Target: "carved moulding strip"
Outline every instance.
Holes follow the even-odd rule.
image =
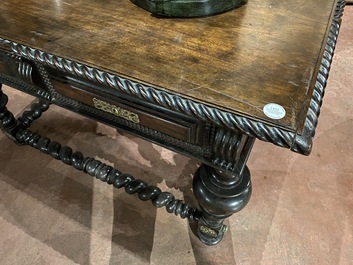
[[[215,139],[213,146],[213,153],[215,156],[213,160],[214,164],[219,166],[228,170],[233,170],[234,165],[239,159],[239,153],[241,150],[241,139],[243,138],[241,133],[235,133],[229,130],[225,130],[221,128],[222,129],[218,129],[216,134]]]
[[[203,121],[212,123],[218,126],[223,127],[252,136],[264,141],[270,142],[283,147],[290,148],[292,144],[295,134],[257,121],[253,121],[247,118],[238,116],[191,100],[186,98],[153,88],[140,83],[107,73],[91,67],[69,60],[26,46],[12,42],[11,47],[13,52],[21,56],[40,63],[77,76],[85,78],[93,82],[100,83],[108,86],[119,91],[150,102],[174,111],[180,112],[189,116],[198,118]]]
[[[0,73],[0,81],[11,86],[14,86],[19,89],[37,97],[43,98],[50,101],[50,94],[45,91],[41,88],[35,85],[32,78],[33,68],[31,64],[22,60],[20,56],[7,53],[8,52],[0,52],[0,63],[3,63],[8,66],[6,68],[9,70],[4,73]]]
[[[294,142],[291,148],[293,151],[307,155],[310,153],[312,146],[312,140],[315,135],[315,129],[318,123],[318,119],[320,114],[320,108],[322,104],[326,85],[335,49],[340,28],[341,20],[346,2],[345,0],[339,0],[336,5],[335,12],[332,23],[330,27],[330,31],[323,54],[318,74],[317,75],[314,90],[310,102],[309,108],[307,114],[303,131],[301,135],[297,134]]]
[[[321,64],[319,73],[316,79],[316,85],[312,96],[303,131],[301,135],[291,132],[257,121],[230,113],[186,98],[139,83],[66,59],[23,45],[11,41],[11,50],[16,54],[62,71],[88,79],[94,82],[103,84],[119,91],[161,106],[216,125],[222,127],[254,137],[267,142],[271,142],[282,147],[289,148],[293,151],[306,155],[310,153],[312,145],[312,139],[314,136],[328,74],[339,30],[345,2],[340,0],[337,4],[329,35]],[[0,44],[3,42],[7,44],[9,42],[0,38]]]
[[[33,69],[31,65],[28,63],[20,60],[17,62],[18,66],[17,70],[20,75],[24,78],[28,80],[29,82],[33,83],[32,74]]]
[[[23,81],[19,79],[14,78],[9,76],[0,74],[0,83],[2,82],[7,85],[16,87],[16,88],[20,90],[28,93],[39,98],[42,98],[49,101],[51,100],[51,95],[43,90],[37,89],[34,86],[30,85]]]
[[[2,48],[9,48],[12,42],[8,40],[1,38],[0,39],[0,44]]]
[[[19,75],[25,79],[26,79],[31,83],[33,83],[32,76],[33,69],[31,65],[27,62],[23,61],[20,56],[16,55],[13,55],[6,52],[0,52],[0,63],[7,64],[11,70],[11,66],[16,66],[17,68],[16,70]]]
[[[11,44],[11,41],[1,38],[0,39],[0,43],[1,45],[6,44]]]

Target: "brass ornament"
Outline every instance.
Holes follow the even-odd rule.
[[[112,114],[121,118],[125,119],[134,123],[140,123],[140,122],[138,114],[134,113],[130,111],[117,106],[111,104],[107,102],[100,100],[96,98],[93,98],[92,101],[95,108]]]

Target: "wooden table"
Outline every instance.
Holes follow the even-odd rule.
[[[223,220],[244,207],[249,200],[251,193],[250,173],[246,163],[255,139],[260,139],[305,155],[310,153],[313,139],[345,2],[340,0],[287,0],[250,0],[239,7],[226,13],[204,18],[184,19],[164,19],[153,16],[128,1],[105,0],[79,0],[75,1],[53,0],[3,0],[0,7],[0,82],[38,97],[40,101],[16,120],[6,108],[7,96],[1,91],[0,116],[1,128],[11,138],[20,144],[29,145],[84,172],[118,188],[124,187],[127,193],[137,193],[141,200],[151,200],[156,207],[166,207],[167,211],[198,223],[198,238],[208,245],[219,243],[226,229]],[[52,103],[124,130],[175,151],[200,160],[202,164],[195,175],[193,183],[194,193],[199,203],[199,209],[189,206],[172,195],[96,160],[32,132],[28,128]]]

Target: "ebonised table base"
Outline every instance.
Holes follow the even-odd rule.
[[[197,236],[204,243],[208,245],[215,245],[221,241],[227,228],[223,223],[224,220],[242,209],[249,201],[251,194],[251,183],[249,170],[246,166],[246,162],[255,138],[250,138],[245,144],[241,146],[241,158],[237,164],[236,173],[231,174],[203,163],[196,172],[193,182],[193,191],[199,203],[200,209],[190,206],[184,202],[175,198],[171,193],[162,191],[157,187],[149,185],[142,180],[136,179],[132,176],[122,172],[91,157],[85,157],[81,152],[73,151],[69,146],[61,146],[61,144],[28,130],[32,122],[40,117],[44,111],[48,110],[51,103],[47,101],[40,99],[38,103],[33,104],[30,110],[24,112],[21,117],[15,119],[13,114],[7,109],[8,98],[3,92],[0,85],[0,128],[10,139],[21,145],[28,145],[55,159],[60,160],[67,165],[71,165],[76,169],[107,183],[117,188],[124,188],[127,193],[132,194],[137,194],[138,198],[144,201],[152,201],[153,205],[158,208],[165,207],[168,213],[172,213],[184,219],[186,218],[191,222],[197,222]]]

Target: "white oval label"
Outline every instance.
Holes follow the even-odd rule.
[[[272,119],[277,119],[275,120],[281,119],[286,116],[286,112],[285,110],[281,105],[273,103],[269,103],[264,106],[263,111],[266,116]]]

